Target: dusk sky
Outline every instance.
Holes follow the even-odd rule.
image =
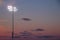
[[[12,12],[9,12],[7,8],[8,5],[12,5],[12,2],[14,2],[14,5],[17,7],[18,11],[13,14],[15,15],[14,18],[15,23],[14,21],[15,25],[15,33],[19,34],[18,33],[20,32],[27,31],[35,33],[39,34],[38,33],[34,31],[34,32],[30,30],[35,30],[36,28],[40,28],[45,30],[41,32],[43,36],[44,35],[60,35],[60,4],[59,0],[12,0],[14,1],[10,0],[0,0],[0,35],[6,35],[10,34],[12,29],[11,30],[12,26],[11,27],[12,19]],[[21,19],[23,18],[28,18],[32,20],[30,21],[25,21]]]

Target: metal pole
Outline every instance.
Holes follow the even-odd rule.
[[[14,11],[12,11],[12,40],[14,40]]]

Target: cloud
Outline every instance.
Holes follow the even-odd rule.
[[[15,36],[17,38],[21,37],[26,38],[31,37],[32,33],[31,33],[27,31],[23,31],[25,32],[20,32],[19,34]]]
[[[35,31],[44,31],[44,29],[36,28],[38,29],[32,30]]]
[[[44,35],[46,36],[35,36],[38,38],[53,38],[55,36]]]
[[[29,21],[31,21],[31,19],[27,18],[22,18],[22,20]]]

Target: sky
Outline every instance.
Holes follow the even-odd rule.
[[[31,32],[35,34],[42,33],[42,35],[60,35],[60,30],[59,32],[60,28],[60,1],[58,0],[12,0],[14,1],[10,0],[0,0],[0,35],[4,35],[2,36],[6,35],[10,35],[12,30],[12,14],[13,12],[10,12],[7,8],[8,5],[12,5],[13,2],[14,6],[16,6],[18,10],[19,11],[14,12],[14,25],[15,28],[14,29],[15,33],[19,34],[18,33],[20,32],[27,31]],[[36,32],[34,31],[34,32],[30,30],[34,30],[37,28],[40,28],[45,30],[41,32]],[[26,21],[21,19],[23,18],[28,18],[32,20],[30,21]]]

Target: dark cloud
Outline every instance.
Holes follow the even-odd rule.
[[[22,20],[27,21],[31,21],[31,19],[27,18],[22,18]]]
[[[44,31],[44,29],[43,29],[37,28],[39,29],[32,30],[35,31]]]
[[[41,36],[44,38],[53,38],[53,36]]]
[[[55,36],[51,36],[47,35],[49,36],[46,35],[44,36],[35,36],[38,38],[53,38]]]

